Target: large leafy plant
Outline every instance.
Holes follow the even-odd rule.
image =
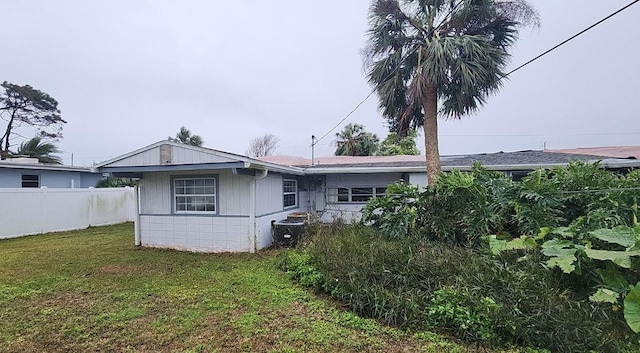
[[[525,236],[508,241],[490,237],[489,244],[493,253],[498,254],[506,250],[523,249],[539,249],[546,258],[545,266],[551,269],[557,268],[564,274],[588,277],[581,283],[590,282],[595,284],[591,290],[589,300],[600,303],[611,303],[615,312],[620,306],[624,307],[624,318],[631,329],[636,333],[640,333],[640,274],[635,259],[640,257],[640,225],[636,224],[632,226],[619,226],[612,228],[602,228],[582,234],[573,232],[570,228],[564,227],[553,229],[543,228],[538,236],[534,238]]]

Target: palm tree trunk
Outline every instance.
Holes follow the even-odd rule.
[[[437,89],[434,85],[427,85],[423,102],[424,118],[424,122],[423,126],[425,139],[425,147],[427,174],[428,186],[434,186],[440,173],[441,169],[440,157],[438,143],[438,133],[437,114],[438,110]]]

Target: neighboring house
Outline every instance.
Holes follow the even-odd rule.
[[[97,165],[97,171],[115,176],[140,178],[139,211],[136,227],[136,245],[163,247],[208,252],[231,251],[254,252],[271,244],[271,222],[283,219],[291,212],[310,212],[326,221],[341,218],[347,221],[360,219],[360,209],[372,198],[383,195],[388,185],[399,180],[423,186],[427,184],[424,156],[351,157],[347,156],[317,158],[312,161],[302,157],[272,156],[255,159],[226,152],[167,141],[162,141]],[[518,178],[535,169],[566,165],[571,160],[600,161],[605,168],[623,171],[640,166],[638,160],[533,151],[450,156],[442,157],[443,170],[469,170],[476,161],[489,169],[501,171]]]
[[[0,188],[38,188],[42,187],[55,188],[82,188],[93,187],[102,179],[102,175],[88,168],[71,166],[38,163],[38,160],[34,158],[15,158],[1,161],[0,162]]]
[[[136,244],[153,247],[163,247],[206,252],[232,251],[237,252],[254,252],[271,244],[271,221],[285,218],[291,212],[306,210],[306,199],[304,171],[300,168],[287,167],[221,151],[168,141],[162,141],[97,165],[98,170],[115,176],[140,178],[139,189],[139,214],[136,229]]]
[[[640,146],[608,146],[604,147],[591,147],[568,149],[546,149],[545,152],[560,153],[576,154],[591,155],[604,156],[618,158],[640,159]]]

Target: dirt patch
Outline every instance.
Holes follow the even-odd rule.
[[[59,293],[55,295],[50,295],[35,299],[30,301],[30,307],[40,310],[43,308],[66,308],[71,309],[74,311],[82,310],[88,308],[92,305],[93,301],[90,295],[80,292],[68,292],[64,293]]]

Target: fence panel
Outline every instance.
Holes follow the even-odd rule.
[[[85,228],[89,226],[97,226],[136,220],[134,188],[128,187],[126,188],[112,188],[96,189],[92,188],[72,189],[61,188],[17,189],[0,188],[0,204],[3,208],[0,212],[0,239],[25,235]]]

